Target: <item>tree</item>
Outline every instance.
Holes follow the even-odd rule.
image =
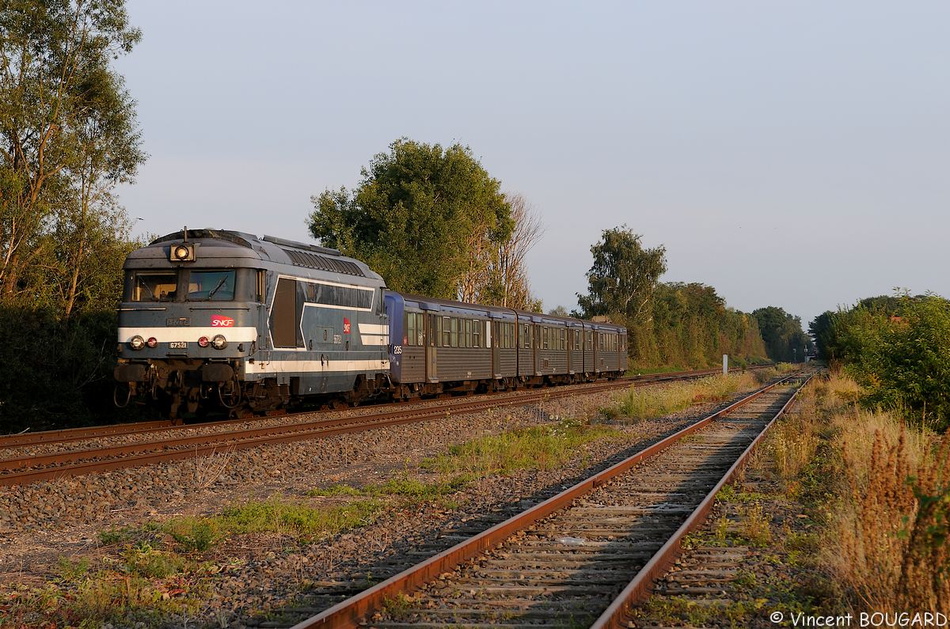
[[[507,239],[513,228],[510,206],[499,190],[500,182],[490,176],[473,156],[469,148],[456,144],[444,149],[438,144],[428,145],[403,138],[391,143],[389,152],[377,154],[362,172],[362,181],[355,190],[327,190],[311,199],[315,207],[309,218],[310,233],[323,244],[363,260],[383,276],[391,289],[444,298],[455,298],[466,277],[482,272],[484,258],[480,249],[486,242],[496,246]]]
[[[531,311],[540,311],[540,302],[531,295],[525,262],[526,255],[538,241],[543,231],[542,223],[521,194],[505,194],[511,210],[510,216],[513,227],[507,238],[499,242],[491,240],[491,232],[484,230],[477,233],[479,241],[471,244],[470,270],[460,285],[457,297],[460,301],[500,306]]]
[[[9,0],[0,7],[0,190],[0,299],[9,302],[19,295],[34,303],[53,299],[66,315],[71,314],[83,289],[83,272],[104,252],[93,247],[105,232],[112,230],[111,239],[121,230],[123,212],[114,205],[110,192],[116,183],[130,180],[144,157],[135,120],[134,103],[125,89],[122,78],[108,64],[120,54],[127,53],[140,38],[140,31],[130,27],[122,0]],[[64,288],[57,299],[37,269],[54,272],[53,284]],[[61,271],[66,274],[65,283],[58,282]]]
[[[778,307],[771,306],[755,310],[752,314],[756,318],[769,358],[775,361],[790,362],[803,362],[807,351],[813,346],[813,342],[803,331],[800,317],[795,317]]]
[[[641,236],[633,233],[628,227],[624,226],[603,231],[601,242],[590,247],[595,261],[587,274],[589,285],[589,295],[578,294],[578,301],[584,316],[620,315],[630,324],[647,321],[652,317],[652,298],[658,279],[666,270],[665,248],[661,246],[645,250],[641,243]]]

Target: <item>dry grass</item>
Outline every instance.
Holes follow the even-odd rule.
[[[773,428],[769,446],[778,474],[788,488],[795,483],[805,468],[813,461],[820,443],[819,426],[817,419],[815,396],[801,396],[794,409]]]
[[[674,383],[660,387],[650,387],[632,388],[616,396],[611,405],[600,410],[606,418],[624,421],[639,421],[645,419],[660,417],[689,408],[694,404],[706,402],[720,402],[728,399],[739,391],[756,388],[754,376],[746,372],[725,376],[717,375],[693,381]]]
[[[831,445],[838,464],[841,500],[835,517],[830,525],[831,541],[827,555],[832,568],[846,590],[852,593],[868,610],[897,612],[915,608],[950,613],[950,588],[947,539],[950,528],[950,438],[938,439],[932,434],[909,427],[897,417],[886,413],[852,409],[836,414],[832,421],[836,434]],[[843,396],[850,397],[850,386],[839,380],[825,392],[827,406],[836,407]]]

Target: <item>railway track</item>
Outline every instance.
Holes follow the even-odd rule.
[[[315,439],[440,417],[447,413],[460,414],[505,406],[526,405],[565,396],[598,392],[632,386],[640,386],[664,381],[703,377],[717,371],[705,371],[643,376],[636,379],[589,384],[580,389],[576,387],[536,389],[507,394],[460,398],[448,404],[394,404],[354,417],[288,423],[274,426],[233,430],[234,421],[226,421],[183,426],[167,421],[6,436],[0,440],[0,448],[10,449],[33,445],[53,446],[99,438],[125,435],[152,436],[151,440],[118,445],[68,449],[46,454],[9,454],[0,460],[0,486],[19,485],[38,481],[192,458],[268,445]],[[222,430],[214,433],[180,435],[183,428],[186,432],[202,430]]]
[[[33,432],[26,431],[13,434],[0,435],[0,449],[42,444],[64,443],[106,437],[194,428],[205,428],[211,426],[225,426],[233,423],[237,420],[205,421],[185,424],[180,420],[167,420],[159,420],[129,423]],[[650,374],[625,377],[619,381],[638,385],[703,377],[720,373],[718,369]],[[757,366],[750,369],[759,369],[765,367]],[[402,406],[406,403],[396,403]],[[313,411],[303,411],[308,414]],[[733,373],[739,369],[732,369]],[[240,418],[245,421],[249,418]]]
[[[770,385],[549,499],[342,602],[334,604],[338,591],[327,590],[325,601],[319,588],[310,595],[308,607],[287,612],[326,610],[293,626],[297,629],[368,626],[384,628],[463,626],[467,627],[626,626],[626,607],[646,593],[651,581],[673,562],[681,536],[702,521],[716,492],[738,468],[772,422],[784,412],[803,383],[785,381]]]

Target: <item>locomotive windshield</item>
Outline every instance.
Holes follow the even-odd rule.
[[[235,292],[235,270],[211,271],[190,270],[188,284],[187,301],[204,301],[208,300],[225,301],[233,301]]]
[[[131,301],[141,302],[158,301],[170,301],[175,299],[177,284],[177,273],[173,271],[165,272],[153,272],[140,272],[135,274],[132,292]]]
[[[236,292],[236,270],[204,270],[190,269],[179,271],[136,271],[132,273],[131,282],[126,286],[132,286],[128,296],[129,300],[135,302],[179,301],[179,285],[186,287],[183,299],[187,301],[234,301]]]

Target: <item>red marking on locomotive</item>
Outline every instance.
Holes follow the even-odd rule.
[[[343,333],[346,334],[350,334],[351,332],[351,323],[349,319],[344,317],[343,322]]]
[[[221,315],[212,315],[211,320],[211,327],[234,327],[235,321],[233,318]]]

